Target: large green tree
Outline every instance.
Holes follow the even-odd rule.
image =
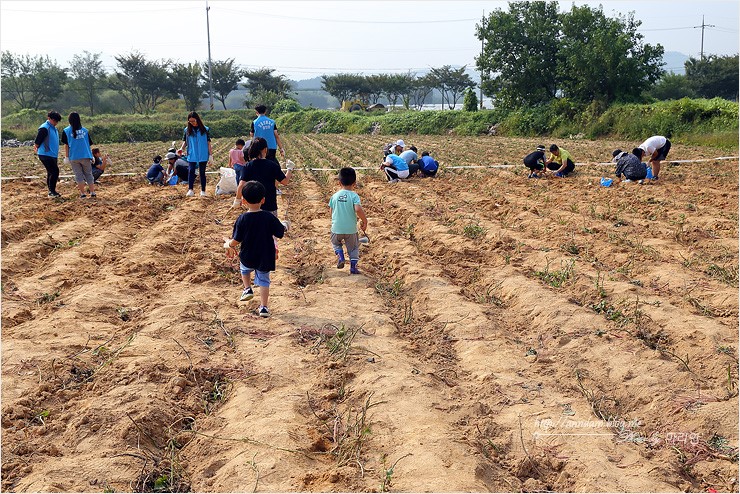
[[[66,70],[53,61],[47,56],[16,55],[8,51],[2,51],[0,66],[0,76],[2,80],[2,89],[3,99],[9,98],[15,101],[20,108],[40,109],[42,106],[50,103],[62,94],[67,77]]]
[[[144,55],[137,51],[133,51],[127,54],[114,57],[118,63],[118,68],[115,72],[115,87],[128,102],[135,113],[149,113],[155,111],[157,106],[166,99],[178,95],[173,89],[169,73],[169,67],[173,64],[168,60],[149,61]]]
[[[349,101],[355,98],[360,93],[365,82],[365,77],[359,74],[347,73],[342,73],[334,75],[322,75],[322,89],[339,100],[340,106],[345,101]]]
[[[388,77],[387,74],[374,74],[366,77],[368,100],[370,104],[377,104],[379,100],[383,93],[385,81]]]
[[[485,93],[493,98],[498,106],[509,107],[537,106],[558,97],[566,97],[575,102],[584,104],[596,101],[605,106],[615,101],[631,101],[639,99],[645,90],[654,84],[662,74],[663,46],[643,44],[643,36],[637,32],[640,22],[634,19],[634,14],[612,18],[605,16],[601,7],[573,6],[569,12],[559,14],[556,2],[510,2],[508,12],[495,10],[477,26],[477,38],[484,40],[484,48],[477,60],[477,68],[484,74],[482,86]]]
[[[242,79],[242,72],[236,65],[233,58],[224,60],[211,62],[211,75],[214,97],[222,103],[223,109],[226,109],[225,101],[229,94],[237,89],[239,83]],[[208,74],[208,62],[203,62],[203,74],[202,78],[205,84],[206,91],[209,89]]]
[[[253,107],[260,103],[272,108],[277,101],[294,98],[294,94],[291,82],[283,75],[274,75],[275,69],[263,68],[243,71],[243,75],[247,80],[245,86],[249,92],[249,96],[245,101],[245,106]]]
[[[404,108],[409,110],[414,94],[414,83],[416,79],[416,75],[409,72],[405,74],[397,74],[392,76],[396,82],[395,83],[398,90]]]
[[[657,100],[677,100],[686,97],[691,98],[696,97],[696,92],[692,89],[686,76],[670,72],[665,74],[650,88],[645,93],[648,98],[653,98]]]
[[[576,102],[587,103],[598,101],[608,105],[616,101],[637,101],[644,91],[653,85],[663,73],[662,66],[663,46],[643,44],[643,37],[637,30],[641,23],[631,13],[624,17],[610,18],[604,15],[601,6],[594,8],[574,5],[569,12],[562,14],[561,36],[555,78],[564,96]]]
[[[477,38],[483,41],[483,49],[481,55],[476,58],[476,68],[487,76],[483,78],[483,92],[493,98],[498,106],[512,108],[522,106],[534,106],[546,102],[555,97],[557,89],[556,76],[558,68],[556,64],[559,48],[560,21],[556,2],[516,2],[510,3],[508,12],[498,9],[493,11],[476,26]]]
[[[436,83],[435,86],[440,92],[442,96],[442,104],[447,103],[449,109],[455,109],[457,102],[460,100],[466,89],[476,86],[469,75],[465,73],[466,66],[455,69],[448,65],[437,68],[431,68],[431,73]]]
[[[421,77],[416,77],[413,82],[412,103],[417,110],[421,110],[423,107],[426,99],[433,91],[436,85],[436,79],[433,74],[428,73]]]
[[[173,91],[182,96],[185,102],[186,108],[188,111],[196,110],[200,107],[201,101],[206,95],[204,92],[204,84],[202,80],[202,73],[200,64],[197,62],[186,64],[173,64],[170,73],[170,77]]]
[[[730,56],[721,56],[711,55],[703,59],[691,58],[685,62],[686,76],[690,86],[699,96],[706,98],[720,97],[731,100],[737,100],[739,91],[738,72],[739,56],[737,54]]]
[[[82,55],[74,55],[70,65],[71,80],[69,86],[81,96],[86,102],[90,110],[90,116],[94,115],[94,107],[100,92],[104,87],[107,75],[103,66],[100,53],[91,53],[85,50]]]
[[[383,93],[388,101],[390,106],[395,106],[400,98],[401,100],[404,94],[408,94],[412,87],[412,79],[406,74],[388,74],[384,82]]]

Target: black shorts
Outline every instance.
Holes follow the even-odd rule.
[[[671,147],[671,143],[667,138],[666,141],[665,145],[657,150],[657,156],[654,161],[661,161],[665,160]]]
[[[187,182],[188,180],[189,168],[185,166],[182,166],[176,165],[175,170],[176,174],[178,177],[180,181],[182,181]]]
[[[533,171],[536,170],[544,170],[544,165],[541,159],[536,159],[531,155],[540,153],[532,153],[524,158],[523,162],[525,166]]]
[[[563,170],[562,174],[566,175],[574,171],[575,167],[575,165],[571,159],[567,159],[566,166]],[[555,162],[550,163],[546,166],[550,170],[557,170],[559,169],[561,165]]]

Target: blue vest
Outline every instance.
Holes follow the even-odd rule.
[[[409,169],[408,165],[404,159],[399,156],[394,154],[390,154],[389,156],[393,162],[393,164],[398,172],[399,171],[409,170]]]
[[[46,128],[48,132],[47,136],[43,143],[39,146],[37,154],[45,156],[49,156],[54,158],[58,158],[59,152],[59,137],[57,128],[47,120],[46,122],[39,127],[39,129]]]
[[[186,139],[187,149],[187,161],[192,163],[207,162],[209,158],[208,139],[208,135],[209,127],[205,126],[206,132],[201,132],[200,128],[196,129],[189,136],[187,133],[187,127],[185,127],[184,131]]]
[[[91,159],[93,158],[90,146],[89,134],[87,129],[83,127],[77,131],[75,136],[72,136],[72,129],[70,125],[64,129],[64,131],[67,137],[67,141],[69,148],[69,160],[84,159]]]
[[[277,149],[277,142],[274,133],[275,125],[275,121],[264,115],[261,115],[253,121],[254,127],[254,133],[255,137],[260,137],[266,140],[269,149]]]

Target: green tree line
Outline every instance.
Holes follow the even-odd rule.
[[[47,56],[19,55],[3,50],[1,63],[2,93],[4,107],[11,105],[13,110],[43,108],[59,103],[63,93],[73,96],[70,106],[82,106],[93,116],[101,108],[110,111],[111,104],[104,105],[102,101],[107,92],[114,92],[123,103],[123,112],[149,114],[159,110],[166,101],[181,100],[186,110],[198,110],[210,87],[207,62],[196,62],[184,64],[170,60],[151,60],[138,51],[114,57],[117,63],[114,71],[107,73],[103,66],[100,53],[84,52],[73,57],[69,67],[63,67]],[[249,96],[244,102],[245,106],[252,106],[257,103],[273,104],[280,100],[289,98],[293,95],[290,83],[283,75],[274,75],[275,69],[241,70],[232,59],[212,61],[211,76],[214,98],[226,109],[225,99],[242,84],[248,91]]]
[[[390,106],[395,106],[400,102],[405,109],[414,108],[420,110],[431,93],[436,89],[442,95],[442,104],[453,110],[463,95],[465,91],[476,86],[475,82],[465,73],[466,67],[454,68],[448,64],[438,68],[431,68],[429,72],[422,76],[410,72],[403,74],[381,74],[365,75],[349,73],[322,76],[322,89],[342,102],[356,100],[367,105],[377,104],[381,97],[385,97]]]

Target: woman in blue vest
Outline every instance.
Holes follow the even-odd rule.
[[[189,164],[188,183],[189,189],[186,196],[190,197],[194,195],[193,189],[195,181],[195,170],[199,167],[199,172],[201,189],[200,196],[206,196],[206,164],[209,162],[213,163],[211,140],[209,133],[209,128],[205,126],[197,112],[193,111],[188,114],[188,124],[184,131],[182,144],[180,150],[187,149],[187,153],[186,158]]]
[[[48,197],[55,198],[62,196],[56,190],[59,174],[58,160],[59,150],[59,135],[56,127],[61,120],[61,115],[55,111],[50,111],[47,115],[47,121],[38,128],[38,132],[34,144],[34,150],[47,172],[47,177]]]
[[[96,197],[94,181],[95,181],[92,171],[93,156],[91,149],[93,143],[90,137],[88,130],[81,125],[80,115],[76,112],[71,112],[68,118],[70,125],[64,128],[61,141],[65,146],[65,156],[64,163],[70,165],[74,174],[81,198],[85,198],[85,183],[87,183],[91,197]]]

